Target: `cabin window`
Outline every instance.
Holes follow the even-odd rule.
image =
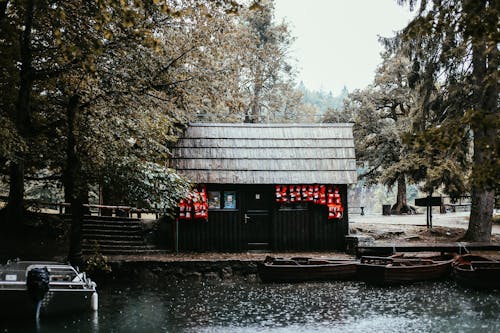
[[[296,203],[280,203],[279,206],[279,210],[281,211],[300,210],[308,210],[309,206],[307,202],[298,202]]]
[[[208,191],[208,205],[209,209],[237,209],[237,198],[236,191]]]
[[[224,194],[224,208],[227,209],[235,209],[236,207],[236,192],[232,191],[225,191]]]
[[[208,191],[208,205],[209,209],[220,209],[221,207],[221,192],[219,191]]]

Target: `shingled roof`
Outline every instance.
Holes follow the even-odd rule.
[[[173,151],[172,167],[195,183],[240,184],[312,184],[316,183],[337,184],[351,184],[356,182],[356,168],[352,124],[341,123],[330,124],[237,124],[195,123],[189,126]]]

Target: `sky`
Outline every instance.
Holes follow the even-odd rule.
[[[378,40],[378,36],[389,37],[394,35],[396,31],[402,29],[409,21],[412,15],[408,8],[397,5],[396,0],[275,0],[275,20],[280,23],[284,18],[291,28],[291,35],[297,38],[291,48],[290,57],[295,60],[295,66],[298,70],[297,82],[303,81],[307,89],[316,90],[332,91],[337,96],[345,85],[349,91],[363,88],[372,82],[376,68],[381,62],[380,52],[384,51]]]

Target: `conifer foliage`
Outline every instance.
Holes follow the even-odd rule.
[[[500,170],[498,126],[500,119],[498,115],[499,97],[498,72],[500,57],[498,46],[500,33],[498,24],[500,9],[496,0],[470,0],[416,1],[400,1],[414,9],[418,5],[415,17],[399,35],[393,46],[400,49],[406,49],[412,62],[412,76],[411,85],[418,93],[420,100],[420,106],[415,118],[419,120],[416,133],[411,141],[421,159],[426,178],[436,183],[441,181],[449,187],[449,191],[461,191],[458,181],[456,163],[449,163],[453,159],[460,164],[471,164],[471,169],[466,178],[468,191],[472,199],[472,206],[466,239],[477,241],[489,241],[491,235],[492,215],[495,202],[495,194],[499,193],[499,174]],[[455,152],[447,156],[442,152]],[[472,148],[467,144],[472,138]],[[432,156],[443,157],[438,161]]]

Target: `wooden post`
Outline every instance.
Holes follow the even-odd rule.
[[[99,197],[99,206],[103,205],[104,204],[103,199],[103,190],[101,185],[100,182],[98,187]],[[102,215],[101,211],[101,207],[99,207],[98,210],[98,216],[100,216]]]
[[[428,197],[427,198],[427,228],[432,228],[432,201],[431,203],[432,197],[432,193],[429,193]]]
[[[175,227],[174,238],[175,253],[178,253],[179,251],[179,221],[177,217],[175,220],[174,229]]]

